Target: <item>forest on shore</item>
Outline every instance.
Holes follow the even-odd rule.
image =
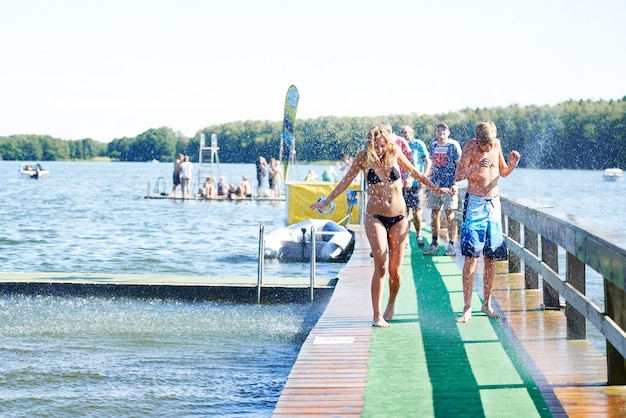
[[[626,166],[626,96],[618,100],[571,100],[552,106],[511,106],[477,109],[470,109],[431,115],[408,114],[373,117],[323,117],[296,121],[295,128],[296,160],[300,162],[339,160],[343,154],[355,155],[362,146],[366,132],[379,121],[388,120],[397,134],[404,125],[413,126],[416,137],[429,144],[433,141],[435,126],[442,121],[450,127],[451,137],[459,141],[462,146],[473,137],[476,123],[489,119],[496,123],[505,154],[510,150],[516,149],[523,155],[519,167],[553,169],[600,169]],[[191,161],[198,162],[201,133],[210,141],[211,134],[217,134],[219,148],[218,155],[221,163],[253,163],[259,156],[279,158],[282,121],[238,121],[209,126],[200,130],[192,137],[186,137],[168,127],[152,128],[134,137],[117,138],[108,143],[99,142],[92,139],[67,140],[44,135],[13,135],[0,138],[0,160],[45,161],[91,160],[99,158],[131,162],[153,161],[173,161],[178,154],[182,153],[190,156]]]

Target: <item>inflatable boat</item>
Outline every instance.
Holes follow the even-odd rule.
[[[309,262],[311,257],[311,227],[315,226],[316,262],[346,262],[354,250],[354,233],[334,221],[319,219],[309,219],[277,230],[268,235],[264,243],[264,258],[269,259],[276,259],[287,262]]]

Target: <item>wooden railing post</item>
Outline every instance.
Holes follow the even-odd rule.
[[[541,236],[542,261],[552,269],[557,274],[559,270],[558,261],[558,245]],[[543,299],[544,307],[548,309],[560,309],[560,300],[558,292],[544,280],[542,280],[543,286]]]
[[[524,226],[524,248],[536,256],[538,255],[538,234],[526,226]],[[538,289],[538,273],[529,266],[525,264],[524,272],[525,276],[525,289]]]
[[[512,218],[508,217],[507,220],[507,234],[509,238],[516,242],[521,243],[521,236],[520,223]],[[508,262],[509,273],[519,273],[521,270],[521,262],[520,257],[514,254],[509,253],[509,257]]]
[[[574,255],[568,252],[567,251],[566,260],[566,278],[567,282],[583,294],[586,294],[586,289],[585,264]],[[586,339],[586,320],[584,316],[568,304],[565,309],[567,332],[567,339]]]
[[[605,300],[605,313],[619,326],[624,330],[626,327],[626,291],[620,288],[610,281],[604,278]],[[612,344],[606,341],[607,355],[608,385],[626,385],[626,362],[624,357],[616,350]]]

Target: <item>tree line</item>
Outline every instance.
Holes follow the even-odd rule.
[[[354,155],[363,144],[365,133],[382,119],[391,122],[395,132],[399,132],[402,125],[414,127],[415,136],[428,144],[433,141],[437,123],[444,122],[450,127],[452,137],[463,145],[474,136],[475,125],[484,119],[496,122],[504,153],[516,148],[523,155],[520,167],[564,169],[600,169],[626,165],[626,96],[618,100],[571,100],[552,106],[518,106],[472,109],[429,115],[410,114],[375,117],[324,117],[297,121],[295,127],[296,161],[309,162],[340,159],[343,154]],[[0,159],[49,161],[86,160],[103,157],[119,161],[173,161],[179,153],[189,155],[192,161],[198,161],[201,134],[205,135],[208,144],[212,133],[217,135],[220,163],[253,163],[258,156],[279,158],[282,121],[240,121],[209,126],[197,132],[194,137],[186,137],[168,127],[152,128],[134,137],[116,138],[107,144],[89,139],[65,140],[42,135],[16,135],[0,138]]]

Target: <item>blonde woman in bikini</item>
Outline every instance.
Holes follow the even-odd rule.
[[[365,218],[365,231],[371,247],[375,266],[371,284],[371,293],[373,312],[373,327],[390,327],[388,321],[393,318],[395,301],[401,284],[401,265],[404,254],[404,244],[409,232],[409,226],[406,216],[406,205],[402,194],[403,184],[400,173],[400,168],[439,194],[453,193],[450,189],[437,187],[414,167],[381,126],[377,125],[367,133],[365,145],[357,154],[347,173],[330,194],[322,201],[311,204],[311,209],[321,209],[327,206],[347,189],[358,174],[363,171],[368,184],[367,189],[368,197]],[[388,270],[389,276],[389,297],[385,311],[381,312],[383,285]]]

